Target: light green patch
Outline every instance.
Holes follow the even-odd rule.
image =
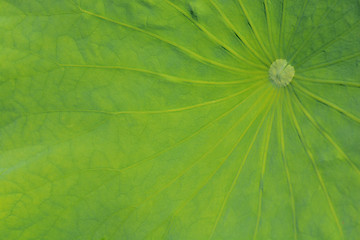
[[[273,83],[274,84],[279,87],[284,87],[290,84],[291,80],[292,81],[295,74],[295,70],[294,67],[289,64],[286,60],[282,59],[276,59],[271,65],[269,71],[269,77],[270,79]]]

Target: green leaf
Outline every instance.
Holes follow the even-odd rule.
[[[307,240],[357,239],[360,234],[360,26],[360,0],[65,0],[64,0],[0,0],[0,238],[8,240],[49,239],[130,239],[303,239]]]

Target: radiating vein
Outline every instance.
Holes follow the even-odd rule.
[[[267,0],[264,0],[263,2],[265,10],[266,17],[267,21],[267,25],[269,38],[271,50],[272,50],[272,54],[274,55],[274,59],[276,55],[275,45],[272,33],[273,33],[272,26],[273,25],[271,21],[269,9],[268,5]]]
[[[316,163],[313,155],[309,148],[306,144],[304,140],[305,140],[302,132],[296,117],[294,113],[292,105],[292,101],[288,93],[287,94],[289,104],[287,104],[288,106],[289,112],[292,119],[293,125],[294,125],[300,141],[303,146],[304,149],[310,160],[320,184],[328,203],[330,210],[331,213],[333,217],[337,227],[340,235],[342,239],[343,237],[343,232],[339,219],[335,210],[331,199],[325,184],[321,174]]]
[[[272,57],[271,56],[266,49],[266,48],[259,35],[255,28],[254,24],[252,22],[246,9],[243,4],[242,0],[238,0],[238,2],[248,22],[251,27],[252,31],[254,34],[263,51],[270,61],[270,62],[272,61]]]
[[[237,171],[237,173],[232,182],[231,186],[224,199],[218,214],[210,235],[209,239],[212,239],[218,225],[220,218],[221,218],[226,205],[231,194],[236,185],[241,172],[250,152],[254,144],[258,134],[262,126],[264,121],[268,114],[271,108],[275,98],[273,95],[271,102],[269,102],[269,104],[268,108],[264,114],[264,115],[253,137],[244,157]]]
[[[186,83],[202,84],[207,85],[231,85],[244,83],[251,82],[258,80],[265,77],[263,76],[265,76],[263,72],[259,72],[257,73],[257,77],[249,79],[249,78],[243,80],[231,81],[206,81],[189,79],[175,76],[167,74],[156,72],[145,69],[136,68],[121,66],[114,66],[96,65],[92,65],[70,64],[64,64],[60,63],[58,64],[60,67],[71,68],[87,68],[102,69],[117,70],[121,70],[137,72],[151,75],[158,76],[171,82]],[[260,73],[262,76],[258,77]]]
[[[312,67],[305,68],[301,68],[297,71],[300,72],[302,72],[314,70],[330,66],[340,63],[356,58],[360,57],[360,52],[346,56],[343,57],[333,61],[330,61],[326,62],[311,66]]]
[[[301,22],[304,16],[305,10],[309,1],[310,0],[304,0],[303,3],[304,3],[300,13],[300,18],[299,16],[295,25],[295,27],[291,34],[290,33],[290,37],[287,43],[285,50],[285,52],[288,52],[289,47],[293,42],[293,40]]]
[[[314,99],[339,112],[343,114],[352,120],[358,123],[360,123],[360,118],[359,118],[336,105],[309,91],[302,87],[298,84],[294,82],[293,84],[294,84],[295,89],[299,89],[302,92]]]
[[[247,112],[243,114],[219,140],[207,151],[202,155],[188,167],[185,169],[179,174],[165,185],[159,190],[135,206],[133,211],[146,202],[150,200],[162,192],[169,187],[181,177],[183,176],[189,171],[199,162],[202,160],[212,152],[224,141],[227,136],[232,133],[235,128],[245,119],[249,112],[254,111],[254,108],[260,100],[263,100],[263,98],[258,98],[255,102],[247,111]],[[228,158],[235,149],[247,131],[248,127],[243,134],[239,137],[239,139],[232,149],[227,155],[221,162],[211,176],[215,175],[216,173]],[[125,219],[123,222],[127,221]]]
[[[338,41],[341,40],[341,37],[345,36],[350,33],[355,29],[360,26],[360,20],[353,24],[353,26],[348,29],[344,31],[340,34],[330,41],[326,43],[320,47],[315,51],[314,51],[309,55],[305,57],[304,58],[303,60],[299,61],[300,62],[296,64],[297,68],[301,67],[304,63],[308,61],[312,58],[323,52],[323,51],[327,49]]]
[[[164,220],[162,224],[168,221],[169,220],[171,220],[169,224],[169,228],[171,227],[173,219],[178,215],[181,211],[191,200],[195,198],[195,197],[209,182],[215,175],[234,151],[237,147],[247,132],[253,124],[254,122],[262,111],[264,107],[264,105],[257,113],[256,115],[246,128],[244,130],[237,140],[236,144],[234,144],[232,148],[228,153],[222,160],[215,170],[210,174],[200,186],[192,195],[190,198],[189,198],[181,205],[174,211],[174,213]],[[268,101],[271,96],[271,95],[266,98],[265,102],[269,102]]]
[[[0,178],[2,174],[7,171],[8,168],[3,168],[1,169],[0,170]]]
[[[237,29],[225,14],[217,4],[212,0],[210,0],[210,2],[219,13],[221,16],[226,26],[232,31],[233,31],[240,40],[254,56],[266,66],[267,66],[272,63],[266,60],[268,59],[263,59],[259,54],[249,43],[246,39]]]
[[[225,97],[220,98],[205,102],[197,104],[182,107],[170,109],[158,110],[145,110],[143,111],[139,110],[119,111],[113,111],[91,110],[61,110],[47,111],[35,113],[30,113],[33,114],[37,114],[58,113],[94,113],[110,115],[115,116],[125,114],[165,114],[169,113],[180,112],[190,110],[196,108],[202,107],[218,103],[223,102],[230,99],[240,95],[244,92],[244,89],[242,90],[240,91]],[[261,85],[262,81],[260,81],[249,87],[252,88]],[[245,90],[247,90],[250,88],[246,88]]]
[[[118,172],[120,173],[124,171],[139,165],[141,163],[151,160],[176,147],[192,138],[197,135],[202,131],[209,127],[217,121],[223,118],[228,115],[236,109],[243,103],[257,92],[263,88],[259,88],[250,95],[238,103],[233,107],[229,110],[222,114],[199,129],[195,132],[178,142],[163,150],[143,160],[124,168],[120,169],[99,168],[89,169],[86,170],[92,170],[97,171],[101,170]],[[196,161],[187,168],[180,174],[173,179],[167,184],[159,191],[147,198],[143,201],[135,206],[133,207],[135,208],[154,197],[167,188],[173,183],[187,172],[197,163],[203,159],[219,145],[229,134],[243,119],[254,107],[257,103],[259,101],[263,99],[261,96],[255,103],[251,105],[247,112],[234,124],[216,144]],[[99,224],[104,224],[106,220],[110,217],[114,215],[124,209],[119,209],[121,210],[115,212]]]
[[[285,153],[284,129],[284,127],[282,115],[284,111],[283,107],[284,97],[284,91],[280,94],[282,95],[280,100],[278,115],[278,125],[279,125],[278,129],[279,133],[280,141],[281,154],[284,166],[284,168],[286,175],[287,182],[289,190],[289,194],[291,206],[293,223],[294,239],[297,240],[297,221],[296,214],[295,203],[292,186],[291,181],[290,173],[289,171]]]
[[[225,139],[225,138],[229,136],[238,125],[244,119],[246,115],[243,115],[239,120],[235,122],[223,136],[217,140],[215,144],[203,154],[193,162],[186,168],[168,182],[158,190],[134,206],[129,206],[133,208],[133,209],[129,215],[119,224],[119,226],[123,225],[123,224],[130,216],[135,211],[141,206],[147,202],[153,199],[157,196],[162,192],[169,188],[173,184],[180,178],[182,177],[188,172],[198,163],[202,160],[204,159],[218,147]],[[111,216],[115,215],[121,211],[123,211],[124,210],[120,208],[119,210],[114,212]],[[251,110],[255,104],[250,108]],[[110,235],[113,236],[116,232],[113,234]]]
[[[86,169],[82,170],[98,171],[102,170],[107,171],[122,172],[129,169],[133,168],[147,161],[149,161],[174,148],[194,137],[202,131],[209,127],[217,121],[223,118],[232,112],[249,98],[262,89],[262,87],[261,87],[259,88],[258,88],[248,96],[233,107],[229,110],[225,112],[213,120],[209,122],[196,131],[190,135],[184,138],[178,142],[168,147],[161,151],[156,153],[145,159],[137,162],[121,169],[102,168]],[[244,92],[249,90],[253,88],[255,86],[252,86],[244,90]],[[44,185],[40,185],[39,187],[31,189],[32,191],[39,188],[43,186]],[[105,120],[100,122],[97,126],[102,124],[107,120],[105,119]],[[74,175],[68,175],[69,177]]]
[[[319,25],[315,26],[308,36],[305,39],[297,50],[290,59],[289,62],[290,63],[294,62],[293,61],[302,50],[303,48],[307,46],[307,45],[321,25],[322,24],[317,24]],[[331,11],[332,9],[330,6],[326,12],[325,10],[325,12],[322,17],[321,17],[319,22],[321,23],[327,16]],[[336,0],[333,6],[336,6],[339,0]]]
[[[228,45],[222,41],[220,40],[213,34],[206,29],[203,25],[196,21],[194,21],[192,17],[182,9],[180,7],[173,3],[168,0],[165,0],[166,2],[178,11],[183,15],[196,26],[203,32],[204,32],[209,39],[213,42],[220,45],[221,46],[225,49],[234,57],[240,60],[245,62],[254,67],[266,70],[266,68],[247,59],[240,55]]]
[[[135,26],[111,19],[106,17],[86,10],[79,7],[80,11],[91,16],[113,23],[126,28],[131,29],[135,31],[140,32],[149,36],[155,39],[159,40],[176,48],[187,54],[190,57],[200,62],[205,64],[209,64],[224,69],[229,70],[233,72],[241,72],[249,73],[253,72],[245,69],[241,69],[237,67],[232,67],[228,65],[220,63],[216,61],[209,59],[194,52],[176,43],[166,39],[156,34],[142,29]]]
[[[149,161],[172,149],[176,147],[194,137],[204,130],[211,126],[213,123],[223,118],[228,115],[252,96],[257,92],[263,88],[258,88],[258,89],[248,96],[241,101],[233,107],[216,118],[203,126],[199,129],[190,135],[184,138],[178,142],[173,145],[170,146],[161,151],[154,154],[149,157],[125,167],[120,169],[102,169],[105,170],[121,172],[135,167],[139,165],[144,162]],[[97,168],[95,169],[92,170],[102,170]],[[250,88],[246,89],[243,90],[249,90]]]
[[[273,111],[271,118],[270,116],[269,124],[267,128],[267,130],[264,136],[265,140],[265,141],[262,154],[262,162],[261,175],[259,185],[259,191],[258,206],[257,219],[253,237],[254,240],[257,239],[258,228],[259,228],[262,210],[262,206],[263,188],[264,178],[266,166],[268,150],[269,150],[269,145],[272,128],[274,116],[274,112]]]
[[[279,56],[281,57],[283,56],[284,46],[283,48],[284,36],[285,20],[286,13],[285,8],[286,10],[286,0],[283,0],[282,3],[282,8],[281,23],[280,28],[279,45]]]
[[[293,92],[295,96],[295,102],[305,115],[310,121],[314,127],[318,130],[320,134],[328,140],[335,148],[340,154],[347,162],[358,174],[360,174],[360,170],[359,169],[351,160],[342,149],[335,141],[327,132],[327,131],[322,128],[320,124],[316,121],[306,109],[304,105],[302,104],[295,91],[293,89]]]
[[[303,76],[297,74],[295,77],[295,79],[300,79],[298,80],[309,82],[323,84],[331,84],[343,86],[355,87],[360,88],[360,83],[356,82],[347,81],[339,80],[331,80],[325,79],[311,78]]]

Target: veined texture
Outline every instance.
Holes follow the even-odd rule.
[[[182,240],[225,239],[323,240],[358,239],[360,235],[360,66],[360,0],[24,0],[0,0],[0,240],[110,240],[167,239]]]

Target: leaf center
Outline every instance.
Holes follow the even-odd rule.
[[[294,67],[289,64],[288,63],[285,59],[276,59],[271,65],[269,71],[269,75],[270,81],[272,81],[276,87],[284,87],[288,85],[292,80],[295,74],[295,70]]]

